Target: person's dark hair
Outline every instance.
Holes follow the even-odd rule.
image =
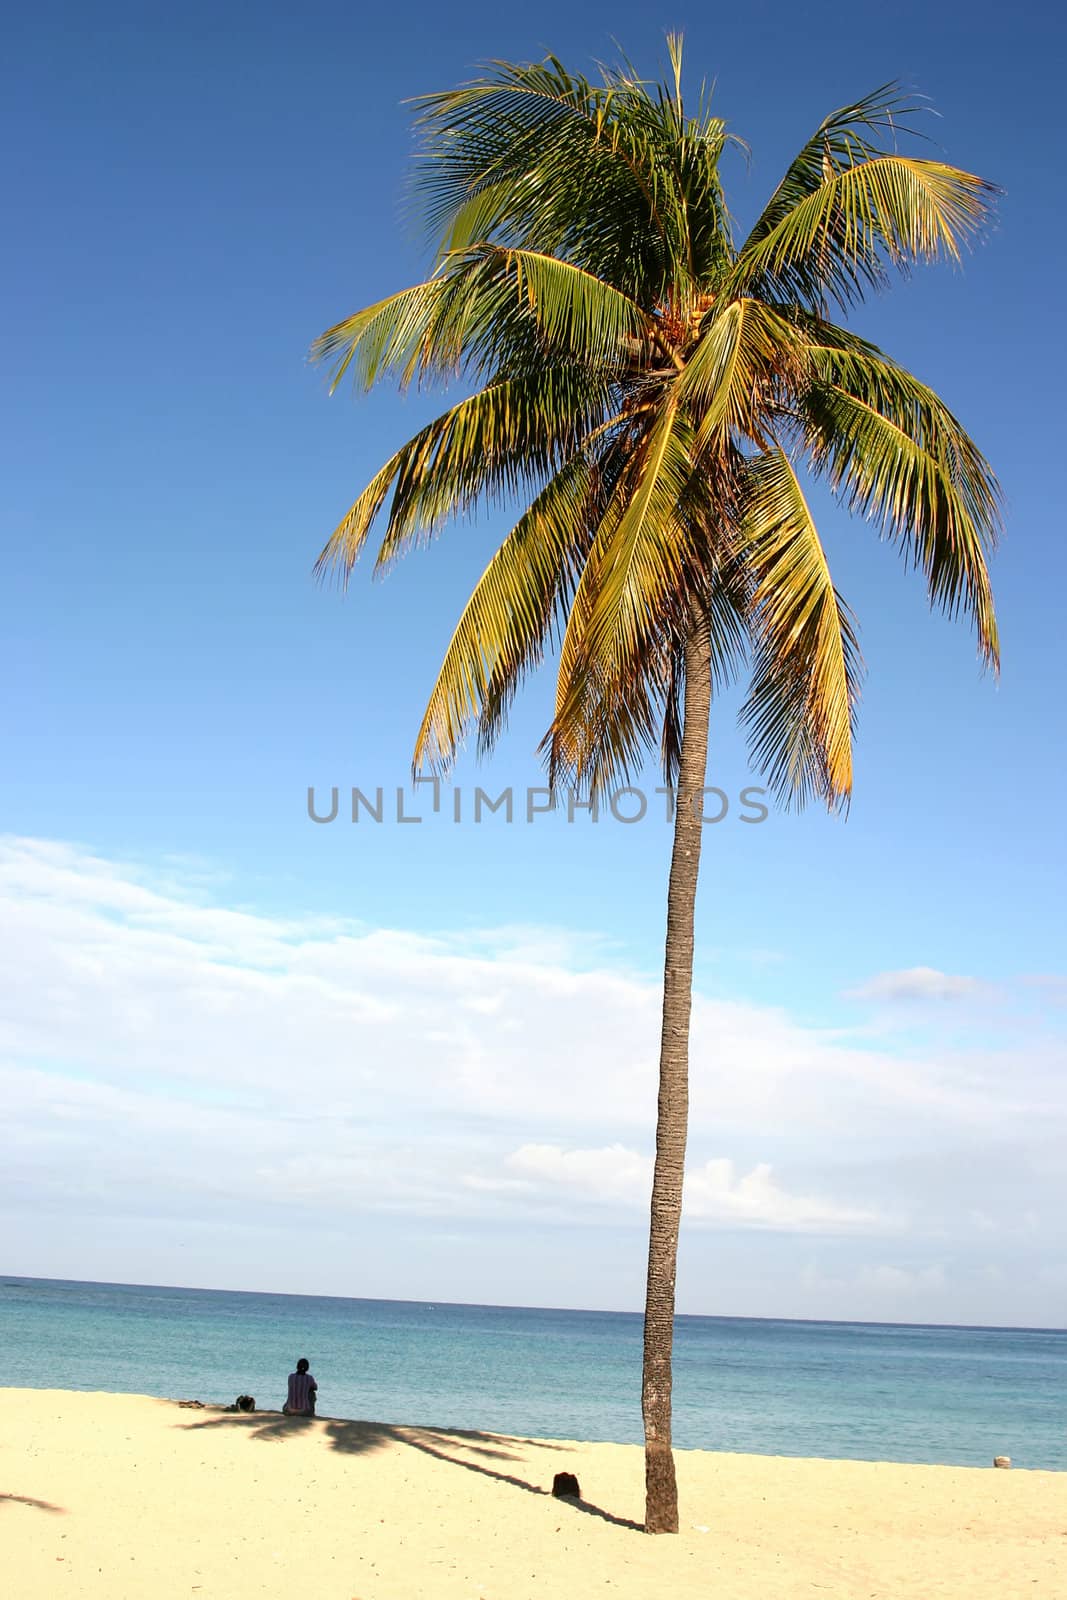
[[[297,1362],[296,1369],[298,1373],[306,1373],[309,1369],[309,1362],[307,1358],[300,1358]]]

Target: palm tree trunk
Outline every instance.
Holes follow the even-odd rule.
[[[671,1431],[672,1357],[677,1251],[681,1214],[688,1113],[688,1062],[694,940],[694,915],[701,843],[703,790],[706,773],[711,694],[710,642],[706,615],[696,615],[686,647],[684,714],[668,898],[655,1169],[653,1179],[644,1336],[642,1403],[645,1438],[647,1533],[677,1533],[679,1525],[677,1493]]]

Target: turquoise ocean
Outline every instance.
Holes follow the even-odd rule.
[[[319,1383],[320,1414],[393,1423],[601,1441],[640,1443],[641,1316],[634,1314],[243,1293],[0,1277],[0,1385],[128,1392],[225,1404],[247,1391],[261,1408],[280,1408],[288,1371],[305,1354]],[[996,1453],[1009,1454],[1017,1467],[1067,1470],[1067,1331],[809,1322],[681,1316],[676,1331],[674,1416],[677,1447],[783,1455],[986,1465]]]

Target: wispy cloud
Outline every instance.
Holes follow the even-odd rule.
[[[153,1214],[265,1231],[302,1216],[322,1227],[370,1215],[462,1220],[471,1226],[550,1218],[642,1228],[650,1178],[659,1026],[659,983],[615,965],[611,946],[536,927],[431,935],[334,919],[278,916],[223,901],[221,885],[199,869],[187,884],[177,862],[156,873],[53,841],[0,840],[0,1087],[8,1133],[0,1201],[32,1231],[43,1214],[130,1218]],[[826,996],[827,1027],[803,1026],[785,1010],[695,994],[687,1213],[691,1230],[972,1238],[975,1212],[996,1214],[1007,1252],[1028,1209],[1053,1219],[1067,1203],[1059,1151],[1067,1126],[1054,1033],[1006,1050],[923,1047],[913,1028],[904,1051],[843,1032]],[[865,990],[878,1000],[897,993],[955,997],[974,982],[920,968],[884,975]]]
[[[885,1231],[888,1220],[871,1211],[839,1205],[825,1199],[788,1192],[775,1181],[770,1164],[760,1162],[745,1174],[728,1158],[714,1158],[688,1169],[685,1182],[685,1211],[689,1220],[696,1223],[762,1227],[786,1231],[837,1232],[855,1229]],[[551,1196],[582,1197],[595,1203],[630,1208],[647,1206],[652,1180],[653,1157],[617,1143],[609,1146],[569,1149],[553,1144],[526,1144],[511,1154],[505,1163],[509,1171],[519,1175],[523,1192]]]
[[[949,974],[930,967],[918,966],[909,969],[881,973],[848,991],[849,998],[894,1002],[928,1001],[939,1002],[960,1000],[990,993],[989,987],[974,977]]]

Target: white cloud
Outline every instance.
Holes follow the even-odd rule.
[[[937,1264],[916,1270],[889,1265],[864,1266],[857,1275],[857,1286],[863,1291],[872,1291],[878,1295],[886,1295],[897,1301],[901,1297],[912,1297],[932,1291],[939,1293],[944,1290],[946,1282],[945,1269],[941,1264]]]
[[[151,1211],[191,1219],[346,1218],[386,1213],[484,1223],[551,1217],[642,1226],[655,1110],[659,983],[614,965],[607,945],[528,927],[434,936],[334,919],[276,916],[216,902],[219,891],[201,870],[186,883],[177,864],[155,874],[52,841],[0,840],[0,1087],[8,1134],[0,1197],[32,1220],[35,1210],[119,1217]],[[1042,1240],[1053,1223],[1022,1224],[1025,1212],[1054,1220],[1067,1202],[1060,1155],[1066,1120],[1057,1038],[1004,1051],[887,1050],[878,1040],[800,1024],[783,1010],[699,993],[694,996],[687,1215],[695,1229],[843,1235],[908,1231],[969,1240],[977,1212],[1000,1219],[1006,1250],[1022,1233]]]
[[[543,1192],[555,1190],[593,1200],[604,1204],[629,1206],[647,1202],[651,1179],[651,1159],[619,1144],[598,1148],[568,1150],[553,1144],[525,1144],[508,1157],[507,1166]]]
[[[789,1231],[843,1231],[884,1227],[885,1221],[870,1211],[839,1206],[827,1201],[785,1192],[774,1180],[770,1165],[761,1162],[745,1175],[737,1171],[731,1158],[716,1158],[686,1170],[684,1212],[689,1222],[746,1225]],[[520,1147],[507,1160],[508,1169],[521,1175],[526,1187],[580,1196],[601,1204],[646,1208],[651,1190],[653,1158],[619,1144],[597,1148],[567,1150],[557,1145],[530,1144]]]
[[[163,1081],[179,1096],[222,1091],[247,1109],[293,1103],[370,1123],[448,1115],[533,1127],[648,1128],[654,1107],[659,1023],[659,985],[611,967],[568,961],[564,934],[537,940],[529,929],[451,939],[320,921],[276,918],[195,903],[66,846],[10,842],[0,853],[0,922],[6,995],[0,1039],[4,1059],[26,1066],[59,1063],[132,1090]],[[780,1011],[696,994],[693,1009],[691,1128],[731,1137],[758,1127],[765,1141],[793,1138],[801,1128],[817,1136],[883,1134],[886,1118],[903,1123],[917,1111],[981,1124],[1001,1120],[1005,1107],[962,1071],[938,1072],[798,1026]]]
[[[930,967],[918,966],[909,969],[886,972],[875,976],[848,992],[851,997],[893,1002],[904,1001],[952,1001],[976,996],[986,991],[986,986],[976,978],[949,974]]]
[[[891,1218],[863,1208],[839,1205],[828,1200],[785,1191],[774,1181],[770,1164],[760,1163],[745,1175],[734,1176],[734,1162],[727,1158],[718,1158],[707,1162],[687,1175],[685,1202],[695,1219],[748,1223],[784,1231],[882,1231],[893,1223]]]

